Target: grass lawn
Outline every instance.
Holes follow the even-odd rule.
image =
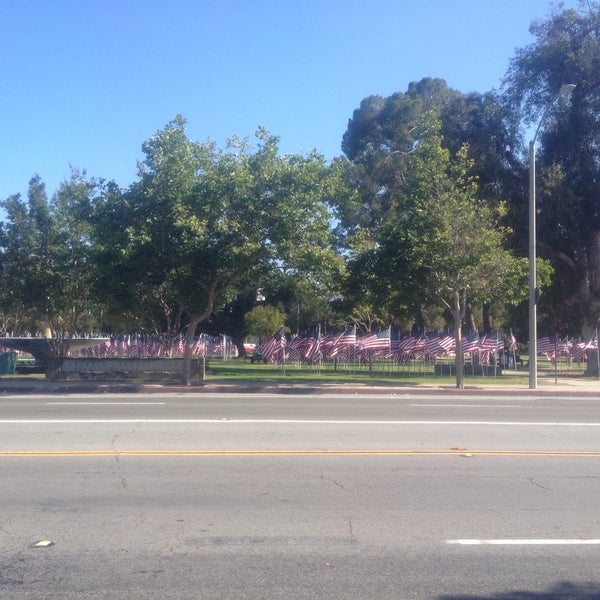
[[[417,386],[421,385],[454,386],[456,382],[455,376],[435,375],[433,371],[433,365],[423,365],[410,367],[389,364],[385,365],[374,365],[371,374],[367,365],[350,365],[340,364],[335,368],[329,364],[321,368],[298,364],[276,365],[252,364],[241,359],[225,361],[213,359],[208,362],[206,379],[207,383],[235,384],[250,383],[279,385],[308,384],[352,384],[384,386]],[[521,367],[516,371],[512,369],[503,371],[501,375],[493,376],[472,375],[468,366],[465,372],[464,385],[483,385],[524,386],[528,385],[528,372],[526,367]],[[567,371],[565,366],[558,365],[557,378],[567,378],[582,377],[584,369],[572,367]],[[548,363],[540,362],[538,378],[542,380],[548,379],[554,381],[554,368]]]
[[[434,364],[421,362],[410,365],[398,365],[392,362],[374,363],[370,373],[368,365],[350,364],[339,363],[335,368],[331,362],[320,367],[295,364],[277,365],[257,363],[253,364],[247,359],[238,358],[227,360],[215,358],[207,360],[206,383],[240,385],[324,385],[347,384],[384,387],[455,386],[456,380],[452,375],[434,375]],[[526,366],[519,365],[518,369],[503,369],[502,374],[488,375],[474,374],[471,365],[465,365],[464,385],[468,387],[475,386],[528,387],[528,371]],[[567,367],[566,363],[559,363],[556,370],[544,357],[540,357],[538,363],[538,383],[542,385],[584,377],[585,365],[572,365]],[[45,381],[45,374],[15,375],[0,375],[0,380]],[[523,358],[527,365],[527,357]]]

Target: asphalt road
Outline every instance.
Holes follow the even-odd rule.
[[[44,598],[193,598],[489,599],[532,600],[600,597],[600,410],[594,398],[524,398],[473,396],[241,396],[151,395],[8,396],[0,399],[0,598]]]

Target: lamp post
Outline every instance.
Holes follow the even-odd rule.
[[[576,84],[566,84],[561,87],[554,101],[546,106],[534,135],[529,144],[529,389],[537,389],[537,308],[538,292],[536,278],[537,263],[536,252],[536,185],[535,162],[535,142],[538,134],[547,112],[551,105],[558,97],[571,94],[575,88]]]

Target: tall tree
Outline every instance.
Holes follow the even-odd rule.
[[[536,127],[545,113],[539,135],[538,164],[538,245],[541,255],[550,258],[555,269],[553,284],[540,299],[540,329],[551,333],[560,332],[590,336],[596,324],[595,307],[600,299],[600,182],[598,175],[600,164],[600,4],[591,0],[580,3],[580,10],[557,7],[547,19],[534,22],[529,30],[536,37],[533,43],[517,51],[511,63],[506,80],[506,95],[508,106]],[[565,83],[573,83],[577,85],[569,101],[556,101],[558,91]]]
[[[502,206],[493,208],[478,196],[477,182],[470,174],[472,166],[467,147],[461,148],[454,156],[443,146],[437,121],[425,116],[418,128],[414,152],[406,162],[406,187],[397,198],[391,218],[377,233],[378,245],[371,258],[378,273],[383,274],[388,268],[387,284],[389,289],[395,288],[402,297],[417,304],[435,304],[444,306],[452,316],[456,346],[456,386],[462,389],[464,371],[462,347],[462,325],[469,300],[488,301],[499,294],[514,301],[523,299],[527,269],[526,262],[515,258],[504,246],[505,231],[500,224]],[[402,265],[402,270],[389,269],[390,265]]]
[[[520,200],[526,192],[526,178],[523,166],[519,161],[518,122],[496,92],[464,94],[451,88],[441,79],[424,78],[420,81],[411,83],[405,93],[396,93],[386,98],[374,96],[365,99],[349,121],[342,146],[348,160],[344,163],[346,178],[356,188],[356,194],[345,199],[345,204],[339,207],[339,225],[337,230],[341,244],[350,251],[351,264],[348,297],[354,296],[356,302],[387,307],[389,321],[408,327],[411,320],[420,321],[423,317],[421,308],[411,315],[409,310],[415,310],[415,302],[409,297],[385,291],[387,286],[381,286],[379,274],[370,269],[368,276],[353,277],[354,272],[366,272],[356,263],[369,261],[369,248],[376,252],[376,231],[393,217],[397,198],[402,196],[407,185],[410,160],[416,149],[417,125],[426,113],[433,113],[439,121],[443,147],[454,155],[465,145],[473,162],[470,173],[476,177],[476,194],[492,206],[507,200],[513,206],[521,206]],[[523,256],[527,254],[527,244],[515,247]],[[354,250],[360,251],[356,257],[351,254]],[[483,316],[491,314],[488,309]]]
[[[42,328],[55,355],[62,355],[68,350],[70,339],[82,326],[82,319],[91,306],[91,283],[90,242],[88,219],[89,209],[98,184],[92,179],[87,179],[85,173],[73,170],[70,179],[63,182],[49,202],[47,197],[45,185],[37,174],[30,180],[27,201],[23,201],[18,194],[1,203],[8,217],[2,225],[2,287],[9,292],[4,297],[8,310],[27,315],[29,327],[35,330]]]
[[[173,332],[186,329],[185,369],[182,382],[189,383],[193,338],[199,324],[209,318],[218,307],[231,298],[238,282],[270,268],[313,273],[316,278],[339,262],[332,249],[328,203],[340,179],[319,154],[279,156],[276,137],[262,128],[257,132],[258,148],[254,150],[247,141],[234,139],[224,152],[211,143],[199,144],[187,139],[184,118],[177,117],[143,145],[145,160],[140,166],[139,178],[122,197],[110,198],[99,207],[96,219],[97,236],[107,268],[102,279],[108,283],[114,275],[121,283],[121,294],[112,298],[122,305],[129,297],[149,307],[149,314],[160,314],[173,325]]]
[[[193,192],[198,172],[210,163],[213,147],[209,144],[203,147],[188,140],[185,134],[185,121],[178,117],[142,145],[145,158],[138,166],[138,180],[123,192],[111,184],[105,189],[102,198],[95,204],[93,217],[97,271],[96,290],[116,325],[153,334],[160,338],[167,349],[172,347],[172,343],[183,327],[185,310],[184,301],[177,287],[183,248],[178,220]]]
[[[394,194],[405,185],[405,167],[407,158],[413,151],[415,123],[425,111],[432,111],[438,114],[449,98],[459,93],[449,89],[444,80],[427,78],[410,84],[406,93],[395,93],[389,97],[371,96],[364,99],[349,121],[347,130],[343,136],[342,149],[349,162],[345,164],[347,181],[358,193],[345,199],[345,203],[338,208],[339,227],[338,232],[348,247],[366,249],[373,241],[373,232],[386,222],[392,209]]]
[[[506,200],[521,187],[517,150],[519,142],[517,124],[495,92],[463,94],[451,88],[441,79],[424,78],[420,81],[410,83],[405,93],[397,92],[386,98],[371,96],[362,101],[359,108],[355,110],[343,138],[342,149],[348,160],[345,166],[346,176],[358,192],[339,210],[340,230],[349,245],[368,245],[372,232],[385,222],[393,205],[393,196],[406,185],[406,164],[414,150],[415,128],[419,119],[429,112],[435,114],[440,121],[444,147],[455,153],[464,145],[468,143],[469,155],[474,160],[473,171],[477,176],[478,192],[481,198]]]

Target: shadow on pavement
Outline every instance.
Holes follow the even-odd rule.
[[[439,596],[438,600],[600,600],[600,583],[595,583],[575,584],[568,582],[559,582],[547,590],[539,592],[535,592],[523,590],[518,590],[490,595],[447,595]]]

